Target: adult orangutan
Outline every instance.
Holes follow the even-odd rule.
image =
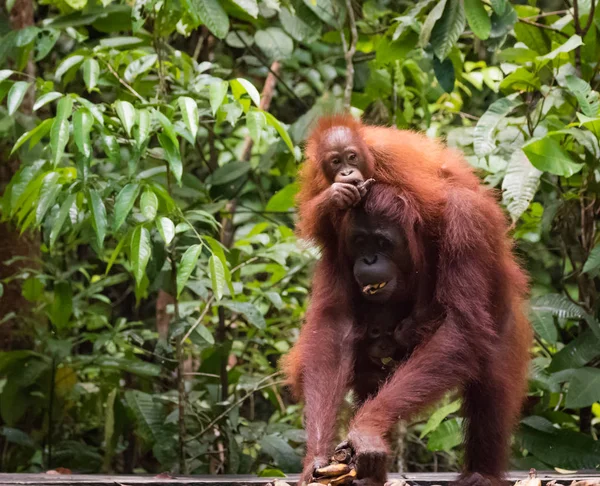
[[[307,447],[302,480],[309,482],[315,470],[327,464],[335,446],[337,412],[348,389],[353,390],[357,409],[343,445],[352,448],[359,483],[377,485],[386,482],[387,435],[399,418],[406,420],[454,389],[462,392],[466,420],[465,443],[466,461],[459,485],[486,486],[499,483],[506,463],[510,437],[525,395],[531,331],[523,312],[528,280],[515,261],[504,215],[491,192],[483,186],[462,157],[439,142],[417,133],[389,128],[365,126],[346,115],[323,118],[309,139],[301,177],[299,234],[317,242],[323,251],[314,276],[311,301],[299,339],[282,364],[294,394],[305,401]],[[375,179],[370,188],[364,183],[369,178]]]

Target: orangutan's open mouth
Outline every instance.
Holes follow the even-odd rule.
[[[362,290],[363,293],[369,295],[373,295],[382,290],[388,283],[389,282],[382,282],[380,283],[370,284],[363,287]]]

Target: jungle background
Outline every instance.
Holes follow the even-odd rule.
[[[595,0],[524,1],[492,0],[419,0],[1,0],[0,9],[0,182],[2,189],[0,257],[0,470],[25,472],[64,468],[79,472],[256,473],[271,477],[299,471],[304,439],[300,408],[282,385],[276,362],[295,340],[307,305],[311,269],[319,252],[294,237],[294,198],[303,142],[316,116],[349,108],[368,122],[421,130],[462,150],[487,184],[496,188],[512,225],[518,255],[531,276],[530,318],[536,334],[528,400],[513,445],[512,468],[575,470],[600,466],[600,316],[599,173],[600,140],[600,11]],[[413,423],[400,425],[393,468],[403,471],[457,470],[462,456],[460,402],[451,396]]]

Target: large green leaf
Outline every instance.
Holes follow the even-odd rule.
[[[166,244],[169,245],[173,239],[175,235],[175,226],[171,219],[165,217],[161,217],[156,220],[156,225],[158,230]]]
[[[60,98],[64,95],[63,94],[55,91],[47,93],[40,96],[36,101],[33,106],[33,111],[36,111],[47,104]]]
[[[279,18],[282,25],[286,32],[294,39],[299,42],[304,42],[312,40],[319,36],[322,28],[322,24],[318,17],[303,3],[295,1],[294,6],[295,11],[293,14],[289,7],[282,7],[279,12]]]
[[[305,5],[314,12],[319,19],[332,27],[339,30],[345,25],[346,17],[346,9],[344,1],[334,0],[303,0]]]
[[[552,344],[556,343],[558,339],[558,332],[554,320],[553,313],[547,310],[537,310],[532,307],[530,315],[530,321],[533,328],[539,337]]]
[[[246,125],[249,131],[251,137],[255,144],[259,144],[261,139],[263,129],[265,128],[267,123],[265,114],[261,110],[257,110],[252,108],[246,115]]]
[[[236,313],[242,314],[250,324],[260,329],[266,329],[266,321],[256,306],[249,302],[239,302],[224,300],[219,304]]]
[[[247,93],[256,106],[260,108],[260,95],[258,91],[254,85],[249,81],[243,78],[238,78],[230,81],[232,93],[236,99],[240,99],[243,93]]]
[[[52,126],[50,134],[50,144],[53,156],[53,162],[54,166],[58,165],[62,157],[69,138],[69,122],[68,120],[72,113],[73,99],[69,97],[64,97],[58,102],[57,109],[57,113]]]
[[[582,367],[589,363],[600,355],[600,341],[591,330],[584,330],[577,338],[570,342],[557,353],[553,356],[549,371],[553,372]]]
[[[128,136],[131,136],[132,130],[136,120],[136,114],[135,109],[132,104],[127,101],[121,100],[117,100],[114,104],[115,110]]]
[[[181,112],[183,121],[190,132],[192,136],[192,138],[196,139],[197,134],[199,126],[199,118],[198,107],[196,101],[189,97],[183,96],[178,98],[178,102]]]
[[[568,408],[578,408],[590,406],[596,402],[600,402],[600,369],[588,367],[584,367],[574,371],[569,382],[569,386],[566,398],[565,406]]]
[[[301,462],[300,457],[296,452],[289,444],[289,443],[277,434],[270,434],[262,437],[259,442],[262,452],[272,457],[281,470],[288,472],[301,470]]]
[[[92,146],[90,138],[90,134],[94,121],[94,119],[89,111],[85,108],[81,108],[75,112],[73,116],[73,131],[75,143],[82,155],[86,158],[90,158],[92,154]]]
[[[429,451],[442,451],[449,452],[461,443],[463,439],[461,420],[457,418],[452,418],[454,419],[447,420],[440,424],[429,436],[427,447]]]
[[[576,98],[583,114],[589,117],[594,117],[598,116],[600,107],[600,100],[598,92],[594,91],[588,83],[574,75],[567,75],[565,78],[566,87]]]
[[[222,104],[224,100],[228,90],[229,85],[228,81],[224,80],[217,80],[210,84],[209,89],[209,98],[212,114],[215,115],[219,108]]]
[[[16,81],[10,89],[8,93],[7,102],[8,115],[11,116],[15,114],[21,104],[30,85],[30,83],[23,81]]]
[[[106,233],[107,223],[107,216],[105,206],[99,194],[95,190],[91,189],[88,192],[88,203],[92,218],[92,224],[97,236],[98,247],[102,248]]]
[[[532,140],[526,143],[523,147],[523,151],[531,163],[539,170],[562,176],[569,177],[577,173],[583,168],[584,164],[575,162],[569,154],[563,149],[558,141],[551,137],[547,136],[542,138]]]
[[[85,82],[88,92],[90,92],[96,87],[98,80],[100,70],[98,61],[92,58],[88,58],[82,65],[84,82]]]
[[[152,221],[155,219],[158,209],[158,199],[155,193],[151,189],[145,190],[140,199],[140,210],[142,214],[148,221]]]
[[[121,226],[131,211],[139,193],[140,189],[140,185],[137,182],[128,184],[120,191],[115,200],[114,211],[113,230],[118,230]]]
[[[266,29],[257,31],[255,34],[255,40],[256,44],[264,53],[268,57],[270,61],[283,60],[290,57],[292,55],[294,47],[293,40],[281,29],[277,27],[267,27]]]
[[[227,14],[220,4],[219,0],[187,0],[191,13],[196,17],[219,39],[224,39],[229,31],[229,19]]]
[[[179,297],[196,266],[202,250],[202,244],[196,244],[187,248],[181,259],[180,263],[177,267],[177,274],[176,278],[177,286],[177,297]]]
[[[137,390],[131,390],[125,392],[126,401],[135,418],[138,430],[142,438],[150,444],[157,442],[163,438],[163,432],[162,427],[165,421],[166,417],[163,405],[153,399],[151,395]]]
[[[54,287],[54,298],[51,309],[50,314],[49,313],[52,322],[57,329],[61,330],[67,327],[69,321],[73,310],[73,302],[72,289],[70,283],[66,282],[57,282]]]
[[[433,67],[435,75],[440,85],[447,93],[451,93],[454,89],[455,79],[455,75],[454,66],[451,60],[447,58],[441,61],[436,57],[434,57],[433,62]]]
[[[35,218],[36,225],[40,225],[48,209],[54,205],[56,201],[56,198],[60,191],[62,186],[58,182],[60,175],[58,172],[51,172],[44,176],[37,203]]]
[[[230,183],[244,176],[249,172],[251,167],[248,162],[238,161],[233,161],[217,169],[211,176],[209,180],[211,184],[216,186]]]
[[[121,358],[110,356],[98,356],[95,360],[95,364],[103,368],[120,370],[140,376],[147,377],[158,377],[161,372],[161,368],[159,365],[136,359]]]
[[[125,71],[124,76],[125,80],[130,83],[134,82],[137,77],[142,74],[145,73],[151,69],[157,61],[158,57],[156,54],[148,54],[130,63],[127,67]]]
[[[220,259],[215,255],[211,255],[209,259],[209,268],[211,280],[212,289],[215,297],[217,301],[221,300],[224,290],[226,283],[224,268],[222,263]]]
[[[267,211],[278,211],[284,212],[289,210],[294,207],[296,194],[298,193],[299,187],[298,182],[289,184],[279,191],[274,194],[269,200],[265,209]]]
[[[54,118],[50,118],[45,120],[36,127],[30,131],[25,133],[19,137],[12,149],[11,154],[18,150],[24,143],[30,140],[29,148],[31,148],[36,144],[50,131],[52,127],[54,122]]]
[[[522,150],[516,150],[511,157],[507,167],[505,176],[502,183],[503,201],[513,221],[517,221],[526,210],[536,194],[542,172],[533,166],[526,157]]]
[[[146,268],[152,253],[149,231],[142,225],[138,225],[133,232],[130,245],[130,256],[134,277],[138,286],[140,285],[145,275]]]
[[[600,268],[600,244],[594,247],[591,251],[584,265],[583,269],[583,273],[587,273],[591,274],[595,276]]]
[[[52,250],[56,241],[60,233],[68,215],[75,201],[76,195],[71,193],[63,203],[55,220],[52,226],[49,241],[49,245]]]
[[[436,23],[431,33],[430,41],[434,52],[438,59],[443,61],[447,56],[456,43],[459,37],[463,33],[465,26],[465,14],[463,0],[446,0],[446,4],[443,15]]]
[[[267,120],[267,123],[275,129],[283,140],[292,154],[294,154],[294,145],[287,131],[279,121],[269,112],[263,111]]]
[[[169,136],[165,133],[161,133],[157,136],[161,146],[164,150],[170,170],[179,184],[181,184],[181,180],[183,169],[179,147],[175,145]]]
[[[468,24],[471,29],[476,36],[481,39],[484,40],[489,37],[491,30],[491,20],[483,4],[482,0],[464,0],[464,7]]]
[[[454,400],[448,404],[440,407],[431,415],[420,434],[421,439],[427,436],[431,432],[438,428],[440,424],[444,421],[444,419],[450,415],[459,411],[461,407],[461,400]]]
[[[517,436],[522,447],[545,463],[558,467],[569,470],[595,469],[600,462],[600,444],[588,435],[570,430],[562,430],[554,427],[550,421],[541,417],[529,417],[523,421],[523,426]]]
[[[523,103],[513,95],[499,99],[492,103],[487,110],[478,121],[474,131],[474,144],[475,154],[480,157],[486,156],[492,153],[496,146],[493,134],[500,123],[511,111]]]
[[[433,29],[438,21],[443,15],[447,0],[439,0],[430,12],[425,20],[421,29],[419,42],[422,47],[424,47],[429,43]]]

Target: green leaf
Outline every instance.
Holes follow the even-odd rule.
[[[171,121],[163,114],[158,110],[153,110],[154,116],[157,118],[163,129],[164,134],[168,136],[176,147],[179,148],[179,141],[177,137],[177,134]]]
[[[201,244],[196,244],[187,248],[181,259],[180,263],[177,267],[177,274],[176,278],[177,290],[177,297],[179,297],[196,266],[203,247]]]
[[[591,251],[584,265],[583,269],[583,273],[588,273],[592,275],[592,276],[596,276],[600,267],[600,244],[594,247]]]
[[[251,168],[249,162],[235,161],[220,167],[212,173],[208,181],[214,186],[226,184],[234,181],[242,177],[248,173]]]
[[[592,330],[587,329],[553,356],[549,371],[554,372],[582,367],[589,363],[600,355],[600,340],[594,334]]]
[[[266,125],[266,117],[262,111],[254,109],[250,109],[246,116],[246,124],[252,139],[257,146],[260,143],[262,132]]]
[[[446,58],[460,36],[463,32],[465,27],[465,15],[463,2],[460,0],[447,0],[443,15],[435,25],[432,31],[430,41],[434,52],[438,59],[442,61]]]
[[[127,82],[133,83],[138,76],[150,70],[154,65],[157,61],[158,57],[157,54],[149,54],[138,59],[130,63],[125,70],[124,77]]]
[[[75,112],[73,116],[73,127],[74,139],[77,147],[84,157],[89,158],[92,156],[92,147],[90,138],[90,134],[94,121],[94,119],[89,111],[85,108],[81,108]]]
[[[431,451],[439,451],[450,452],[455,447],[462,443],[463,437],[461,423],[460,419],[454,418],[444,422],[431,433],[427,445],[427,449]]]
[[[14,74],[14,71],[9,69],[3,69],[1,70],[0,71],[0,82],[1,82],[7,79],[13,74]]]
[[[246,318],[249,323],[257,328],[262,330],[266,328],[266,322],[263,315],[260,312],[256,306],[249,302],[239,302],[224,300],[219,304],[235,313],[242,314]]]
[[[346,17],[346,12],[345,3],[337,0],[304,0],[304,4],[315,13],[317,17],[325,23],[339,31],[345,25]]]
[[[523,147],[523,151],[531,163],[541,171],[566,177],[570,177],[578,172],[583,168],[584,164],[574,162],[571,157],[561,146],[559,142],[547,136],[540,139],[534,139],[526,143]]]
[[[105,271],[105,275],[108,275],[117,258],[121,252],[122,248],[129,239],[129,233],[127,235],[120,239],[117,245],[113,251],[107,263],[107,266]]]
[[[52,227],[49,239],[49,245],[52,250],[56,241],[69,214],[74,202],[75,202],[76,196],[75,194],[70,194],[63,203],[57,216],[52,226]]]
[[[72,68],[80,64],[84,60],[84,56],[80,55],[75,55],[68,57],[63,61],[59,64],[55,72],[55,78],[58,83],[64,74]]]
[[[242,93],[247,93],[253,102],[257,106],[255,107],[260,107],[260,95],[258,91],[251,82],[245,79],[241,78],[234,79],[230,83],[233,95],[236,99],[240,99]]]
[[[37,99],[33,106],[33,111],[37,111],[38,109],[51,102],[62,97],[63,94],[55,91],[44,94]]]
[[[455,78],[455,73],[453,64],[451,60],[447,58],[443,61],[439,61],[438,57],[434,57],[433,62],[433,67],[435,75],[438,81],[445,92],[450,93],[454,90]]]
[[[111,356],[98,356],[94,363],[103,368],[110,369],[119,370],[145,377],[155,377],[159,376],[161,372],[161,368],[159,365],[135,359],[119,358]]]
[[[97,60],[92,58],[88,58],[83,64],[82,68],[84,81],[88,92],[90,92],[96,87],[99,75],[99,64]]]
[[[175,235],[175,226],[171,219],[165,217],[161,217],[156,220],[156,225],[158,230],[166,244],[169,245],[173,239]]]
[[[427,422],[420,435],[421,440],[425,437],[431,432],[438,428],[441,423],[451,414],[455,413],[459,411],[461,406],[461,400],[455,400],[450,403],[439,408],[432,414]]]
[[[433,29],[437,22],[443,15],[447,0],[439,0],[430,12],[425,20],[421,29],[419,43],[421,47],[425,47],[428,44],[432,34]]]
[[[137,126],[138,128],[135,134],[135,137],[138,148],[141,148],[145,141],[149,138],[152,120],[152,116],[151,112],[145,109],[140,109],[142,110],[137,110]]]
[[[280,122],[271,114],[269,112],[263,111],[267,120],[267,122],[270,126],[274,127],[281,137],[285,143],[292,154],[295,154],[294,147],[293,143],[286,130]]]
[[[573,35],[563,44],[557,48],[547,54],[543,56],[538,57],[538,60],[542,61],[553,60],[561,54],[566,53],[572,51],[583,44],[581,37],[577,35]]]
[[[265,29],[257,31],[254,36],[256,44],[264,53],[270,61],[283,60],[288,58],[292,55],[294,48],[293,40],[279,27],[269,27]]]
[[[237,5],[249,15],[256,19],[258,15],[259,11],[257,0],[232,0]]]
[[[474,146],[475,154],[479,157],[483,157],[492,153],[495,148],[495,140],[493,137],[493,133],[503,119],[514,109],[522,104],[514,95],[499,99],[493,102],[479,120],[474,130]]]
[[[35,45],[35,50],[34,61],[38,62],[44,59],[51,52],[59,38],[61,33],[61,31],[57,29],[50,28],[48,29],[43,29],[36,40]]]
[[[62,187],[58,182],[60,175],[58,172],[50,172],[44,176],[37,202],[37,206],[35,216],[36,225],[40,225],[42,222],[45,215],[49,208],[55,204],[56,198]]]
[[[222,104],[225,97],[227,93],[229,85],[228,81],[223,80],[219,80],[210,84],[209,89],[209,96],[211,109],[214,116]]]
[[[54,291],[54,298],[49,316],[53,324],[59,330],[66,328],[72,315],[73,307],[73,299],[71,285],[67,282],[59,282],[55,284]]]
[[[196,139],[197,134],[199,126],[199,116],[198,109],[196,101],[189,97],[183,96],[178,98],[178,102],[181,112],[183,121],[190,132],[193,138]]]
[[[530,321],[533,328],[539,337],[552,344],[556,343],[558,339],[558,332],[554,320],[553,314],[548,311],[537,311],[532,307],[530,315]]]
[[[286,32],[295,40],[299,42],[307,42],[319,37],[322,29],[322,24],[318,17],[303,3],[294,3],[295,14],[286,6],[281,8],[279,12],[279,19]]]
[[[197,18],[219,39],[224,39],[229,31],[229,19],[227,14],[220,4],[219,0],[187,0],[190,9],[190,13]]]
[[[15,114],[21,104],[28,89],[30,85],[30,83],[23,81],[16,81],[10,89],[8,93],[7,101],[7,105],[8,115],[11,116]]]
[[[566,398],[565,406],[568,408],[580,408],[590,406],[596,402],[600,401],[600,369],[588,367],[578,369],[574,371],[569,382],[569,386]]]
[[[125,221],[132,209],[139,193],[140,189],[140,185],[137,183],[129,183],[119,193],[115,199],[114,212],[113,230],[117,231]]]
[[[548,42],[541,29],[533,25],[518,22],[514,26],[514,30],[518,41],[522,42],[539,56],[547,53],[550,47]]]
[[[183,170],[179,147],[174,145],[172,141],[167,134],[163,133],[157,135],[160,146],[164,149],[168,164],[171,171],[174,176],[179,184],[181,184],[181,179]]]
[[[574,75],[568,75],[564,77],[567,89],[575,96],[584,115],[592,118],[598,116],[600,107],[600,101],[598,92],[594,91],[588,83]]]
[[[223,266],[220,259],[217,256],[213,255],[209,258],[209,266],[212,288],[214,294],[217,301],[221,300],[226,282]]]
[[[555,467],[571,470],[595,469],[600,462],[600,445],[589,435],[570,430],[556,428],[550,421],[542,417],[530,416],[522,421],[522,426],[518,435],[518,445],[546,464],[551,464]]]
[[[232,284],[230,271],[227,265],[227,261],[224,250],[223,245],[219,242],[213,238],[208,236],[204,236],[204,239],[209,245],[213,254],[218,257],[222,264],[225,278],[228,287],[232,297],[235,293],[235,291]]]
[[[273,195],[268,202],[265,211],[279,211],[284,212],[293,208],[295,204],[295,198],[299,188],[299,184],[296,182],[289,184]]]
[[[513,221],[517,221],[526,210],[536,194],[542,172],[533,166],[526,157],[522,150],[516,150],[512,155],[510,160],[507,166],[505,176],[502,183],[503,201]]]
[[[464,0],[464,7],[468,24],[475,35],[479,38],[483,40],[487,39],[490,35],[491,29],[491,21],[485,8],[482,0]]]
[[[198,324],[195,329],[194,332],[195,332],[205,341],[210,345],[214,345],[215,341],[214,337],[210,331],[202,324]]]
[[[149,221],[153,221],[156,216],[158,208],[158,199],[154,192],[150,190],[145,190],[140,199],[140,209],[143,216]]]
[[[136,118],[136,114],[135,109],[132,104],[127,101],[117,100],[114,104],[115,109],[118,116],[128,136],[131,136],[132,129],[135,123]]]
[[[11,150],[11,154],[18,150],[27,140],[31,140],[29,146],[30,148],[34,146],[40,140],[50,131],[54,121],[53,117],[45,120],[32,130],[21,135]],[[33,143],[36,139],[36,143]]]
[[[137,284],[139,286],[145,276],[145,271],[151,255],[151,251],[150,232],[142,225],[138,225],[133,232],[130,245],[130,255],[134,277]]]
[[[301,462],[300,457],[287,441],[283,439],[280,435],[273,433],[271,434],[265,435],[260,439],[259,444],[262,452],[273,458],[280,469],[286,471],[297,471],[301,470]]]
[[[53,123],[50,134],[50,144],[53,156],[52,160],[54,166],[57,166],[61,159],[69,138],[69,124],[68,120],[72,112],[73,100],[69,97],[63,97],[58,103],[56,116]]]
[[[92,224],[97,236],[98,247],[102,249],[104,240],[106,234],[107,222],[106,208],[99,194],[94,190],[90,189],[88,192],[88,203],[92,218]]]

